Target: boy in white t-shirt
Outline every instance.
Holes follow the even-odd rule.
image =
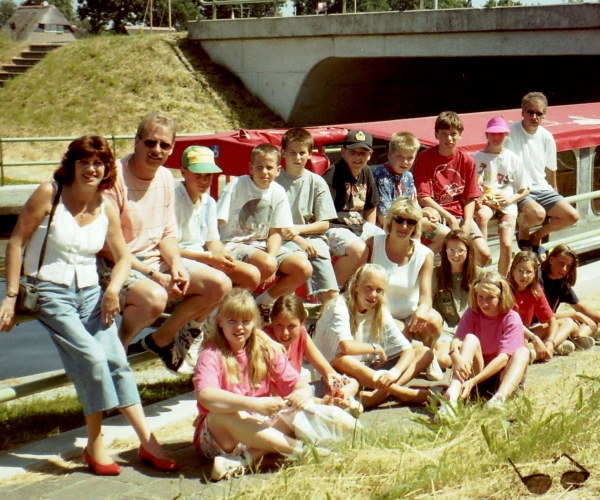
[[[278,148],[268,143],[261,143],[253,149],[249,166],[251,174],[235,178],[228,184],[219,199],[217,206],[217,215],[221,237],[226,249],[234,258],[248,263],[258,268],[261,275],[261,283],[273,283],[276,273],[279,277],[278,281],[256,299],[262,314],[266,315],[277,298],[282,295],[294,292],[296,288],[307,281],[312,276],[312,267],[303,251],[294,251],[282,245],[282,231],[294,226],[288,199],[284,189],[274,181],[279,174],[281,156]]]
[[[181,172],[184,181],[175,188],[175,211],[178,228],[178,241],[182,257],[202,263],[225,273],[231,280],[233,284],[247,289],[251,292],[255,290],[260,282],[260,273],[257,268],[247,263],[235,259],[225,250],[218,231],[216,201],[208,194],[213,181],[213,175],[223,172],[215,163],[213,150],[202,146],[190,146],[183,152]]]
[[[282,138],[282,154],[285,161],[285,167],[275,181],[285,189],[289,200],[294,226],[282,230],[282,236],[285,241],[284,246],[293,250],[300,248],[306,253],[313,267],[313,274],[308,283],[309,293],[316,295],[325,303],[338,295],[338,286],[325,233],[329,228],[329,221],[338,218],[327,184],[323,178],[309,171],[305,167],[312,154],[313,140],[311,133],[302,128],[294,128],[287,131]]]
[[[494,117],[488,123],[485,131],[488,142],[484,149],[475,153],[474,158],[477,168],[478,179],[483,191],[482,201],[478,205],[476,213],[476,222],[487,241],[487,224],[495,214],[498,219],[498,229],[500,245],[500,252],[498,266],[499,273],[506,277],[511,261],[511,253],[516,225],[517,213],[517,203],[529,194],[530,179],[520,158],[511,151],[503,147],[510,130],[508,124],[502,117]]]

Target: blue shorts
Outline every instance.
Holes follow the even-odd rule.
[[[538,191],[531,191],[529,195],[522,200],[518,202],[517,206],[519,210],[522,210],[524,205],[529,201],[533,201],[537,203],[547,212],[549,211],[560,202],[564,200],[564,197],[560,195],[560,194],[553,190],[542,190]]]

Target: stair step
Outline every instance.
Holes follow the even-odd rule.
[[[21,66],[25,66],[32,67],[36,65],[39,61],[38,59],[30,59],[19,57],[13,57],[12,61],[14,65]]]
[[[48,53],[48,52],[26,50],[26,51],[21,52],[20,57],[25,58],[23,59],[39,60],[43,59]]]
[[[33,44],[28,47],[32,51],[45,52],[49,52],[59,47],[60,47],[60,45],[54,44]]]
[[[30,68],[30,66],[12,65],[2,65],[2,70],[5,72],[16,74],[21,74],[27,72]]]
[[[16,75],[17,74],[5,72],[0,71],[0,80],[8,80],[14,78]]]

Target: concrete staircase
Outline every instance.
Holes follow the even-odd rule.
[[[57,44],[33,44],[26,50],[21,52],[20,56],[13,57],[11,64],[2,65],[0,73],[0,87],[4,87],[4,82],[26,72],[44,58],[48,53],[61,46]]]

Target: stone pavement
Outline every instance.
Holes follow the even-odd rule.
[[[212,462],[198,456],[191,446],[196,409],[193,392],[147,407],[146,412],[151,426],[169,454],[180,463],[181,468],[178,473],[160,473],[144,465],[137,455],[137,441],[133,432],[122,416],[109,418],[105,422],[104,435],[112,455],[122,466],[121,475],[116,477],[97,477],[91,473],[81,458],[82,448],[85,442],[85,429],[78,429],[0,454],[0,498],[7,500],[37,499],[44,500],[148,499],[167,500],[179,498],[197,499],[202,498],[227,498],[269,478],[269,471],[213,484],[205,478],[210,477]],[[549,363],[531,365],[527,378],[527,386],[548,387],[555,392],[565,374],[585,372],[587,366],[596,365],[600,348],[596,347],[591,351],[577,352],[567,358],[555,357]],[[416,424],[411,420],[418,415],[428,414],[426,409],[390,404],[383,408],[367,412],[359,418],[367,429],[399,424],[407,430]],[[580,297],[590,297],[598,293],[594,280],[600,266],[599,262],[580,274],[581,284],[577,287]]]

